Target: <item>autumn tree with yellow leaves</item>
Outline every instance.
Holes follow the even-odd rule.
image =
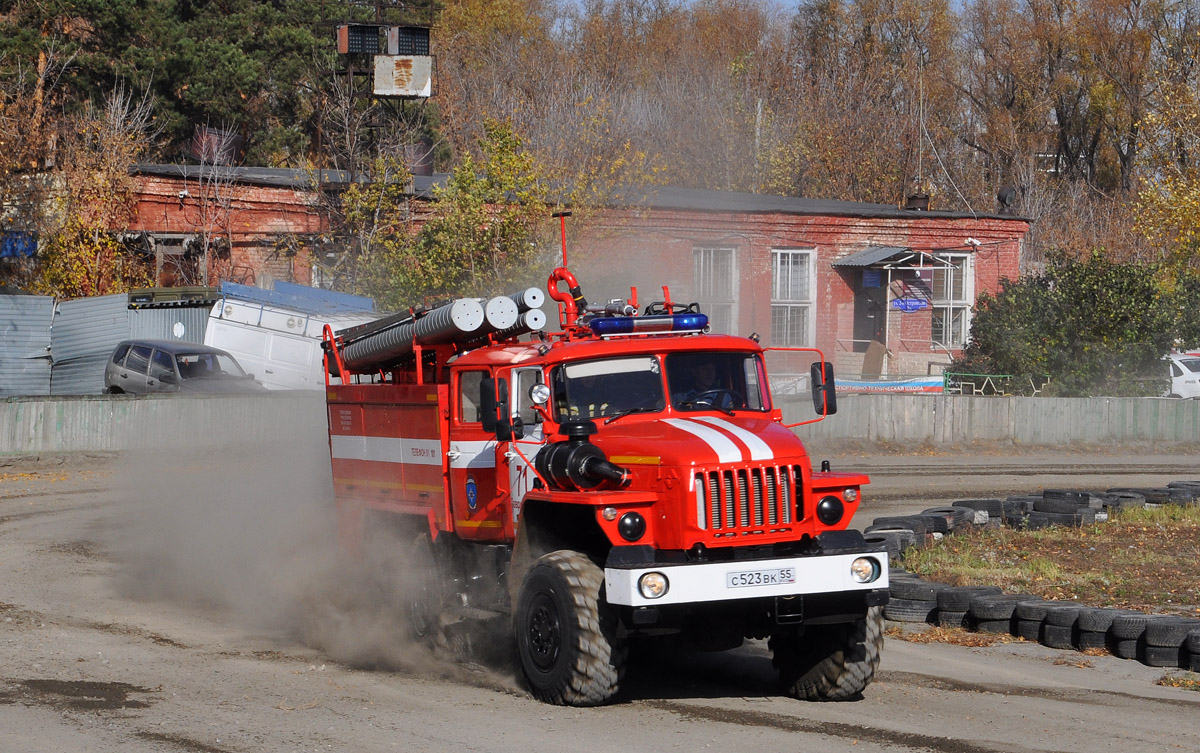
[[[34,292],[65,298],[105,295],[153,285],[154,261],[122,242],[122,230],[130,226],[136,201],[134,180],[129,171],[150,144],[153,115],[145,100],[140,100],[120,87],[108,99],[104,110],[88,107],[58,134],[54,158],[55,168],[42,177],[53,185],[41,210],[40,225],[39,272],[33,283]]]

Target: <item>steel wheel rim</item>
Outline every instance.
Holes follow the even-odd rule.
[[[539,594],[531,612],[527,627],[527,636],[532,661],[539,669],[546,670],[554,666],[559,656],[562,638],[559,614],[547,596]]]

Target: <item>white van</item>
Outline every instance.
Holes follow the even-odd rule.
[[[281,282],[277,282],[273,291],[232,283],[221,283],[221,299],[212,307],[205,332],[204,343],[231,353],[247,372],[269,389],[321,389],[325,386],[321,342],[324,326],[329,325],[336,331],[379,319],[370,299]]]
[[[1190,354],[1171,354],[1169,357],[1171,373],[1171,389],[1168,397],[1174,397],[1200,399],[1200,357]]]

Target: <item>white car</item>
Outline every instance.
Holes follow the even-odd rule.
[[[1200,399],[1200,356],[1188,354],[1172,354],[1169,356],[1171,375],[1171,387],[1169,397]]]

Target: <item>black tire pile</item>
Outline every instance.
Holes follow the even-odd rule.
[[[1031,530],[1056,525],[1078,527],[1106,522],[1112,511],[1140,507],[1157,507],[1167,504],[1192,506],[1200,505],[1200,480],[1173,481],[1163,488],[1115,488],[1102,492],[1079,490],[1049,489],[1035,495],[1012,496],[1005,499],[967,499],[955,501],[948,507],[932,507],[914,515],[876,517],[864,530],[866,541],[885,546],[892,561],[902,561],[908,549],[930,546],[946,535],[965,528],[1003,526]]]
[[[1058,649],[1103,649],[1120,658],[1135,659],[1152,667],[1176,667],[1200,672],[1200,619],[1171,615],[1149,614],[1128,610],[1092,607],[1072,602],[1045,600],[1029,594],[1005,594],[996,586],[952,586],[927,580],[893,567],[890,576],[890,601],[884,608],[885,620],[926,623],[981,632],[1008,634]],[[1127,507],[1169,504],[1200,505],[1200,481],[1178,481],[1160,489],[1111,489],[1103,493],[1068,490],[1048,490],[1039,496],[1011,497],[1007,500],[960,500],[948,508],[932,508],[914,516],[878,518],[866,530],[866,539],[886,543],[892,562],[900,562],[908,546],[927,546],[942,535],[969,525],[1010,525],[1033,528],[1049,525],[1081,525],[1107,520],[1107,511]]]

